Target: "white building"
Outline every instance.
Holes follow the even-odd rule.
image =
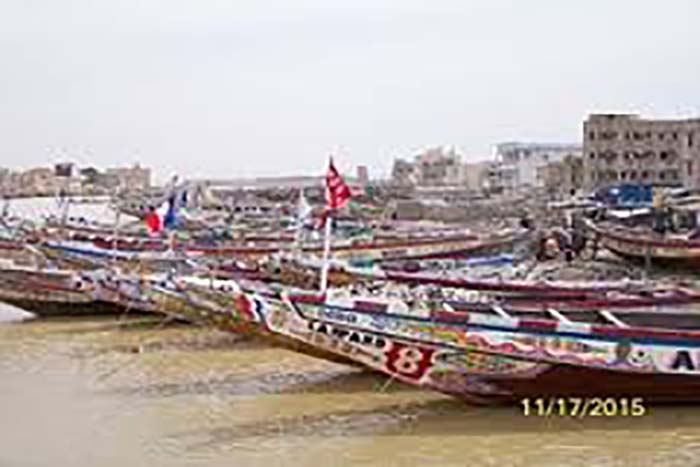
[[[565,143],[527,143],[511,142],[496,145],[495,163],[489,174],[489,179],[492,187],[501,188],[505,190],[511,190],[526,187],[540,187],[541,183],[537,176],[538,170],[550,163],[563,161],[567,156],[582,157],[582,145]]]

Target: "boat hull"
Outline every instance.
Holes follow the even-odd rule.
[[[648,261],[657,266],[693,268],[700,265],[700,241],[695,240],[673,239],[651,234],[645,235],[619,227],[614,228],[601,226],[591,223],[587,223],[589,228],[593,234],[598,246],[602,247],[627,260],[642,264]]]
[[[90,316],[122,314],[126,312],[130,314],[147,314],[151,312],[138,309],[127,309],[123,306],[118,304],[100,301],[69,302],[15,298],[0,298],[1,301],[41,317],[59,317]]]
[[[651,374],[630,373],[581,367],[570,365],[551,365],[527,378],[509,376],[504,374],[462,376],[469,381],[470,389],[468,393],[458,393],[459,383],[454,383],[453,392],[459,397],[463,395],[466,400],[494,404],[517,404],[526,399],[544,398],[551,401],[560,398],[589,398],[614,399],[613,404],[618,404],[625,398],[628,402],[636,397],[645,403],[700,403],[700,377],[685,375]]]

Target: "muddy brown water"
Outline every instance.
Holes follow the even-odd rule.
[[[652,407],[644,418],[574,419],[525,417],[517,407],[483,408],[471,407],[445,396],[394,383],[386,385],[386,378],[205,329],[182,326],[159,327],[157,322],[134,317],[127,327],[117,324],[117,317],[39,320],[0,324],[0,467],[44,466],[59,467],[90,466],[275,466],[279,465],[344,466],[354,465],[443,466],[484,465],[489,466],[700,465],[700,407]]]

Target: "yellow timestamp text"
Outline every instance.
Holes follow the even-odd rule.
[[[585,418],[586,417],[638,417],[643,416],[648,412],[642,397],[627,398],[625,397],[617,398],[610,397],[606,398],[595,397],[591,398],[573,397],[551,397],[547,398],[524,398],[519,402],[524,416]]]

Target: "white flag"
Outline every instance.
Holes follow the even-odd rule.
[[[312,207],[305,198],[303,189],[300,190],[299,203],[297,213],[298,220],[300,224],[303,224],[304,220],[310,216],[312,212]]]

